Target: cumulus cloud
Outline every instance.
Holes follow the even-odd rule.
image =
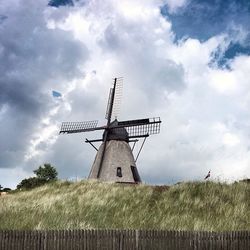
[[[0,157],[1,161],[0,168],[11,168],[25,166],[24,159],[32,143],[36,140],[37,134],[43,134],[43,129],[49,128],[51,124],[43,124],[42,120],[51,116],[51,110],[55,108],[56,104],[52,101],[50,94],[53,88],[61,88],[73,79],[76,79],[83,75],[83,71],[78,67],[84,63],[88,55],[88,51],[84,44],[74,39],[71,33],[57,29],[58,30],[52,30],[48,28],[44,16],[47,6],[45,1],[39,1],[35,3],[31,1],[26,2],[20,1],[9,1],[0,5],[0,12],[7,16],[0,26],[1,37],[0,40],[0,57],[2,62],[0,68],[0,131],[1,142],[0,147]]]
[[[102,133],[68,135],[58,136],[60,121],[79,121],[99,119],[99,125],[105,122],[104,118],[108,93],[113,77],[124,76],[124,93],[120,119],[128,119],[160,116],[163,122],[160,135],[150,137],[138,161],[138,167],[144,181],[152,183],[169,183],[182,180],[202,179],[210,168],[212,172],[212,178],[233,179],[242,178],[249,175],[249,132],[250,121],[248,114],[250,91],[248,77],[250,57],[246,55],[236,56],[229,61],[230,68],[218,67],[216,54],[229,46],[227,30],[203,40],[192,37],[186,37],[179,40],[171,20],[162,15],[161,6],[167,3],[172,12],[186,5],[186,1],[160,1],[156,0],[138,1],[98,1],[77,1],[73,6],[49,7],[46,2],[41,0],[27,5],[21,0],[12,5],[2,4],[0,14],[8,16],[0,24],[1,35],[0,42],[0,57],[5,63],[0,66],[0,119],[1,135],[0,172],[0,182],[7,169],[19,168],[26,173],[32,174],[32,170],[44,162],[50,162],[58,168],[61,178],[87,177],[96,152],[83,142],[85,138],[98,138]],[[62,98],[56,99],[50,94],[54,88],[62,94]]]

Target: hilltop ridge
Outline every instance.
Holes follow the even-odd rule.
[[[189,182],[171,186],[128,185],[120,184],[102,183],[95,181],[84,181],[73,183],[66,181],[59,181],[27,191],[19,191],[0,198],[0,229],[77,229],[100,228],[123,228],[191,230],[224,231],[229,230],[250,230],[250,187],[249,183],[241,182],[230,184],[210,182]]]

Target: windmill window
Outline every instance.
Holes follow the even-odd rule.
[[[115,174],[119,177],[122,177],[122,172],[121,167],[117,167],[117,174]]]

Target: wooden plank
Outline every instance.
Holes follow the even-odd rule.
[[[236,247],[235,234],[233,230],[231,233],[231,240],[232,242],[231,247],[232,245],[231,249],[233,250],[237,250]]]
[[[162,230],[158,230],[156,231],[157,235],[156,238],[157,236],[158,245],[158,249],[161,250],[162,250]]]
[[[3,236],[3,230],[0,230],[0,249],[4,249],[2,248]]]
[[[105,230],[101,229],[103,230],[99,230],[98,239],[98,247],[97,245],[98,249],[99,250],[105,249],[104,250],[106,249],[105,237],[104,239],[105,235],[104,234]]]
[[[6,231],[5,245],[6,249],[8,250],[9,246],[9,245],[10,231]]]
[[[155,236],[156,245],[158,250],[161,250],[161,231],[159,230],[154,230],[155,232],[154,231],[155,235],[154,238]]]
[[[73,231],[74,230],[70,229],[68,231],[68,242],[69,244],[68,245],[70,250],[73,250],[73,237],[74,239]]]
[[[163,243],[162,246],[164,250],[169,250],[170,249],[169,244],[168,231],[164,230],[162,230],[162,232],[163,242],[161,243]]]
[[[20,236],[20,232],[18,229],[15,233],[15,243],[14,250],[21,250],[22,249],[22,245],[20,248],[19,246],[21,245],[20,242],[21,237]]]
[[[128,229],[124,230],[121,230],[119,234],[120,234],[120,240],[121,250],[128,250],[132,249],[130,247],[130,237],[129,233],[130,233]]]
[[[92,229],[88,230],[87,240],[89,243],[89,249],[87,250],[92,250],[93,249],[92,238],[92,230],[90,230]]]
[[[236,246],[235,242],[234,233],[235,232],[231,231],[231,248],[229,249],[234,250],[235,250],[235,244]]]
[[[12,229],[9,233],[8,245],[8,249],[12,249],[13,247],[13,240],[14,232]]]
[[[168,230],[169,231],[165,231],[165,235],[166,239],[165,241],[167,242],[167,248],[165,249],[170,250],[171,250],[171,244],[170,231]]]
[[[29,231],[29,244],[30,242],[29,246],[30,244],[30,249],[34,250],[35,246],[34,245],[34,231]]]
[[[75,250],[75,238],[74,231],[75,230],[71,229],[69,231],[69,246],[70,248],[68,249],[73,250],[74,249]]]
[[[70,229],[70,249],[75,250],[76,250],[76,246],[77,246],[75,239],[75,230],[74,229]]]
[[[84,230],[80,229],[82,230],[79,230],[80,242],[80,248],[81,250],[85,250],[86,249],[85,245],[84,234]]]
[[[211,235],[209,231],[207,231],[206,234],[207,248],[209,250],[211,249]]]
[[[11,230],[7,231],[6,237],[7,235],[6,240],[6,249],[9,250],[10,249],[11,237],[11,231],[9,231]]]
[[[57,241],[56,242],[55,249],[58,250],[60,249],[60,245],[61,239],[60,234],[60,230],[57,230],[56,228],[55,233]]]
[[[107,230],[108,241],[108,245],[109,249],[113,250],[113,241],[112,234],[110,229]]]
[[[34,230],[30,231],[29,230],[29,235],[30,249],[34,250],[35,246],[34,245],[35,242],[34,241],[35,234],[34,236]]]
[[[168,231],[164,231],[164,234],[166,246],[166,250],[170,250],[171,248],[170,233],[169,229]]]
[[[128,239],[129,245],[129,246],[128,250],[135,250],[134,247],[134,240],[133,235],[134,237],[133,231],[135,230],[128,230],[128,237],[129,241]]]
[[[168,250],[169,249],[168,240],[166,236],[167,232],[166,230],[162,230],[162,238],[163,240],[162,245],[162,249],[165,250],[165,249]]]
[[[130,245],[130,250],[135,250],[135,230],[129,230]]]
[[[6,236],[6,232],[4,229],[3,233],[2,242],[1,246],[2,244],[1,248],[4,249],[5,249]]]
[[[76,234],[78,245],[77,250],[82,250],[81,243],[81,236],[79,228],[77,231],[76,229]]]
[[[179,244],[180,243],[179,240],[179,232],[177,229],[175,232],[174,230],[173,244],[174,249],[178,249],[179,250],[180,249]]]
[[[151,248],[149,249],[154,249],[154,230],[150,229],[152,230],[149,230],[149,240]]]
[[[244,249],[247,249],[247,232],[245,231],[243,231],[244,245]]]
[[[11,230],[9,233],[8,244],[8,248],[6,248],[12,250],[13,248],[13,244],[14,230]]]
[[[182,248],[185,249],[189,250],[189,243],[187,237],[187,233],[189,232],[185,231],[182,231],[182,233],[183,243]]]
[[[141,230],[139,236],[139,241],[138,242],[139,246],[139,250],[143,250],[144,248],[143,249],[144,243],[145,234],[144,230]]]
[[[129,239],[129,243],[130,245],[129,250],[135,250],[134,245],[135,247],[134,242],[134,238],[135,240],[134,235],[134,230],[129,230],[128,233]]]
[[[187,249],[188,250],[188,246],[186,236],[186,232],[185,231],[181,231],[181,249]]]
[[[63,244],[62,243],[63,239],[62,230],[58,230],[57,233],[58,240],[57,245],[58,250],[64,249],[62,247]]]
[[[105,238],[106,248],[107,250],[112,249],[112,240],[110,238],[110,234],[108,229],[105,229]]]
[[[37,245],[38,239],[37,238],[37,234],[36,230],[33,230],[32,233],[32,248],[35,250],[37,250]]]
[[[250,249],[250,231],[247,231],[247,249]]]
[[[148,250],[152,247],[151,244],[151,230],[146,230],[146,235],[145,233],[146,238],[145,236],[146,242],[145,240],[146,245],[145,243],[145,249]]]
[[[40,250],[40,234],[38,230],[35,231],[36,239],[35,241],[36,247],[35,249],[38,250]]]
[[[210,245],[210,249],[209,250],[211,249],[212,250],[216,249],[215,248],[215,236],[214,232],[210,232],[209,234],[209,238],[210,240],[209,241]]]
[[[188,243],[189,247],[188,249],[192,250],[191,249],[193,250],[194,249],[193,244],[193,233],[190,231],[188,231],[188,237],[187,235],[188,239]]]

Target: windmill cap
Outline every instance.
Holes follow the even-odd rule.
[[[118,120],[116,119],[110,124],[110,128],[108,132],[107,139],[108,140],[116,140],[129,141],[129,135],[127,131],[124,127],[118,128],[113,128],[112,130],[112,127],[114,127],[118,126]]]

